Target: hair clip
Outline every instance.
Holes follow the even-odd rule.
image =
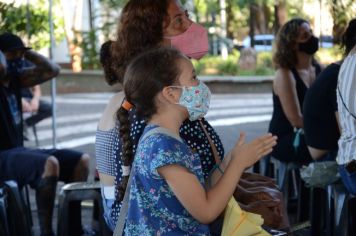
[[[133,109],[133,105],[129,102],[126,100],[124,100],[121,106],[127,111],[129,111],[132,107]]]

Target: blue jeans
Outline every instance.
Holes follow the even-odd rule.
[[[112,208],[113,203],[114,205],[114,199],[109,199],[105,198],[103,188],[103,186],[101,186],[101,192],[102,200],[104,211],[104,215],[103,215],[106,222],[109,228],[113,231],[114,231],[116,224],[116,222],[114,222],[111,216]]]
[[[344,184],[347,189],[351,194],[356,195],[356,172],[352,173],[350,173],[345,169],[345,165],[339,165],[339,172],[341,176],[342,180]]]

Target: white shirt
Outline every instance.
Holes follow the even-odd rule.
[[[356,158],[356,52],[346,58],[341,66],[338,78],[337,97],[338,108],[341,130],[341,135],[338,143],[339,149],[338,154],[337,161],[339,165],[345,164]]]

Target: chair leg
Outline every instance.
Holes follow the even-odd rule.
[[[348,232],[349,230],[349,235],[356,235],[356,197],[354,197],[349,200],[349,219],[348,226],[349,224]]]
[[[39,142],[38,138],[37,133],[36,125],[33,125],[32,127],[35,139],[36,147],[39,147]]]
[[[33,225],[33,221],[32,217],[31,206],[29,196],[29,192],[27,184],[25,187],[24,185],[25,197],[25,204],[27,205],[28,215],[27,214],[28,221],[30,224],[32,228]]]

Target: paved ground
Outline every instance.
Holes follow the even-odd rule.
[[[272,111],[272,103],[271,94],[267,93],[262,93],[258,94],[213,94],[211,108],[207,116],[210,123],[215,127],[223,142],[225,149],[228,150],[234,145],[240,132],[244,130],[247,134],[247,139],[250,140],[266,132]],[[93,181],[93,175],[95,167],[95,152],[94,148],[95,132],[99,118],[108,100],[112,95],[112,93],[91,93],[89,94],[68,94],[58,96],[56,100],[57,104],[57,147],[64,148],[72,148],[89,153],[92,157],[89,181]],[[51,119],[47,119],[38,124],[37,131],[41,148],[52,147],[52,142]],[[34,195],[32,189],[30,193],[34,224],[34,229],[35,235],[39,235],[39,231]],[[84,224],[90,225],[92,203],[86,201],[84,208],[83,218]],[[57,209],[56,207],[53,222],[55,228],[57,221]],[[25,144],[30,147],[35,145],[34,141],[30,141]],[[58,189],[59,190],[63,184],[59,184]],[[49,96],[44,99],[50,100]]]

